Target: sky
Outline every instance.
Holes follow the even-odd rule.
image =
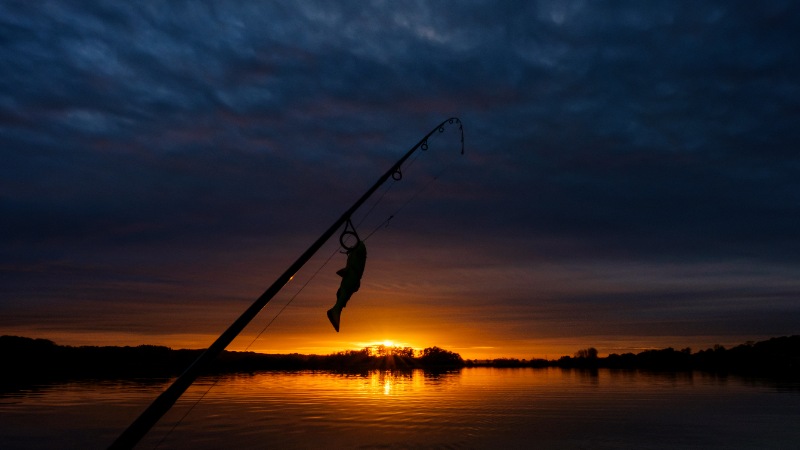
[[[800,4],[790,1],[616,1],[612,2],[554,1],[279,1],[224,2],[10,1],[0,2],[0,333],[51,339],[63,345],[164,345],[176,348],[205,348],[404,153],[441,122],[456,116],[464,127],[464,155],[457,123],[445,125],[403,168],[401,181],[389,180],[352,219],[369,252],[361,287],[344,310],[339,334],[327,322],[345,259],[335,235],[228,348],[273,353],[329,353],[383,342],[418,348],[438,346],[471,358],[552,358],[592,346],[602,355],[668,347],[700,349],[800,333],[800,58]]]

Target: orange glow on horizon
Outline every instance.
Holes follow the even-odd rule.
[[[389,348],[399,348],[410,347],[419,350],[418,346],[416,346],[406,342],[401,342],[396,340],[386,339],[377,340],[366,342],[355,342],[354,345],[359,348],[372,347],[376,347],[381,346]]]
[[[454,327],[441,331],[407,334],[398,329],[353,323],[352,332],[334,333],[325,319],[314,331],[285,329],[260,335],[256,340],[256,333],[243,333],[226,348],[230,351],[247,351],[270,354],[305,354],[327,355],[349,350],[354,351],[382,346],[390,348],[412,348],[416,354],[426,348],[435,346],[459,354],[462,358],[482,360],[502,358],[555,360],[563,356],[573,356],[578,350],[595,347],[601,357],[613,353],[638,353],[645,350],[689,347],[694,351],[704,350],[718,344],[728,347],[736,346],[747,340],[764,340],[772,336],[630,336],[532,337],[522,340],[507,339],[502,336],[487,334],[478,338]],[[212,344],[218,335],[204,333],[181,333],[159,334],[126,332],[59,330],[50,328],[17,326],[4,328],[1,334],[46,339],[64,346],[131,346],[148,345],[165,346],[174,349],[203,349]]]
[[[409,347],[417,353],[428,347],[437,347],[460,354],[465,359],[483,359],[506,358],[530,359],[534,357],[556,359],[561,356],[570,355],[587,345],[571,341],[557,342],[542,341],[539,345],[534,345],[535,350],[508,345],[489,345],[475,346],[465,342],[454,341],[444,336],[435,335],[410,338],[395,338],[355,335],[350,339],[342,339],[342,334],[334,334],[326,331],[316,334],[310,334],[262,335],[257,339],[252,335],[241,335],[226,348],[230,351],[247,351],[270,354],[288,354],[292,353],[326,355],[346,351],[356,351],[368,348],[375,350],[380,346],[402,349]],[[127,346],[150,345],[165,346],[174,349],[205,349],[218,337],[211,334],[160,334],[148,335],[120,332],[76,332],[18,328],[4,330],[3,334],[48,339],[59,345],[78,346]]]

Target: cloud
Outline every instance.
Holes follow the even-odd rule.
[[[0,256],[10,277],[28,267],[55,267],[66,252],[83,249],[70,263],[91,275],[91,261],[132,245],[150,263],[168,254],[191,267],[206,248],[237,254],[260,238],[279,243],[311,241],[433,125],[452,115],[463,119],[467,152],[429,189],[419,190],[458,149],[445,132],[404,176],[366,226],[375,227],[417,192],[422,192],[389,226],[395,240],[413,255],[445,248],[467,266],[489,259],[499,266],[541,268],[540,264],[712,264],[735,261],[743,267],[765,265],[778,273],[798,263],[798,165],[795,153],[800,137],[796,123],[800,66],[795,55],[800,13],[793,2],[636,3],[550,2],[307,2],[288,4],[240,1],[218,5],[202,2],[121,4],[11,3],[0,6],[0,159]],[[37,276],[59,280],[59,271],[41,270]],[[756,281],[766,298],[772,295],[767,282]],[[32,295],[28,286],[3,297]],[[705,302],[703,294],[688,289],[686,296]],[[631,296],[645,298],[652,292],[645,288]],[[110,260],[122,272],[133,268]]]

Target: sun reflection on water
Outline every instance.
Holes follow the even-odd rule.
[[[390,394],[392,390],[393,382],[392,378],[388,377],[386,377],[384,381],[384,395],[388,395]]]
[[[415,378],[412,373],[404,374],[399,372],[383,371],[371,371],[369,374],[369,383],[367,388],[368,394],[389,396],[402,393],[405,389],[406,385],[410,384]]]

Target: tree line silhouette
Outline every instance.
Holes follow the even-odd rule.
[[[523,367],[600,368],[621,369],[639,369],[673,371],[701,370],[713,372],[726,372],[742,374],[796,377],[800,377],[800,335],[772,338],[765,341],[756,342],[750,341],[729,349],[719,345],[693,353],[689,347],[677,351],[673,347],[657,350],[648,350],[638,353],[611,354],[606,357],[599,357],[596,349],[592,347],[580,350],[572,356],[563,356],[556,360],[535,359],[531,360],[505,359],[498,359],[482,361],[474,360],[466,360],[466,366]]]
[[[503,358],[487,360],[464,360],[459,354],[433,346],[417,351],[409,347],[376,346],[324,355],[282,354],[224,351],[209,368],[210,373],[237,372],[253,372],[267,370],[326,370],[335,371],[400,370],[423,369],[433,371],[443,371],[468,367],[486,366],[497,367],[539,367],[637,369],[678,371],[695,370],[761,375],[800,377],[800,335],[786,337],[779,337],[759,342],[750,342],[728,349],[719,345],[694,353],[689,348],[649,350],[638,353],[611,354],[600,358],[596,349],[591,347],[577,351],[573,356],[564,356],[556,360]],[[43,381],[66,378],[158,378],[178,375],[205,350],[174,350],[164,346],[143,345],[134,347],[60,346],[49,340],[12,336],[0,336],[0,359],[4,368],[0,371],[0,382]]]
[[[164,346],[142,345],[134,347],[103,346],[60,346],[49,340],[14,336],[0,336],[0,359],[4,368],[0,372],[0,381],[29,381],[68,378],[146,378],[169,377],[181,374],[204,350],[175,350]],[[223,351],[210,366],[209,373],[250,372],[266,370],[312,370],[357,371],[378,369],[387,370],[408,370],[418,368],[437,371],[463,367],[464,361],[459,354],[437,347],[430,347],[417,352],[411,347],[390,347],[381,345],[355,350],[342,351],[328,355],[278,354],[266,354],[250,352]]]

